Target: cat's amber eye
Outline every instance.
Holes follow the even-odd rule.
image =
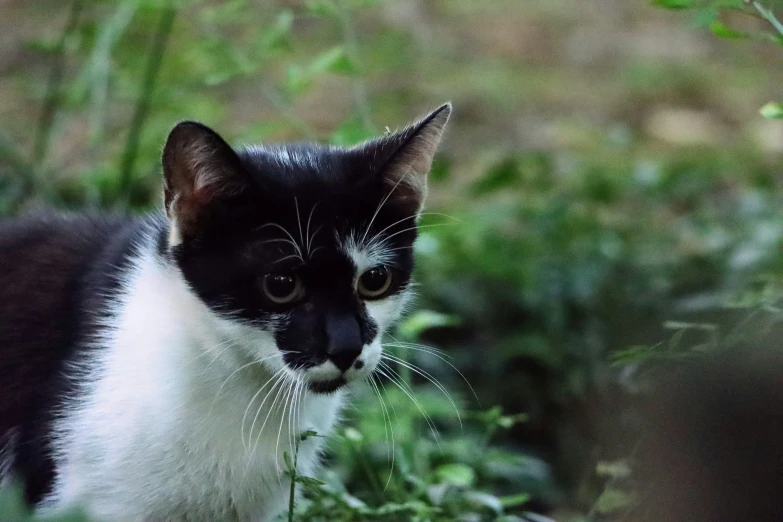
[[[357,286],[357,291],[362,298],[369,299],[378,299],[384,296],[391,286],[392,280],[392,272],[385,266],[381,265],[369,269],[362,273],[358,279]]]
[[[303,293],[303,285],[301,279],[296,273],[289,272],[287,273],[271,273],[264,276],[262,282],[262,286],[264,293],[268,299],[277,304],[284,304],[291,303],[302,297]]]

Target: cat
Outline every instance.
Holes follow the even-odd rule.
[[[324,439],[338,420],[347,384],[367,378],[380,362],[382,336],[410,303],[414,241],[427,190],[427,175],[452,110],[447,103],[414,124],[353,147],[300,144],[232,148],[216,132],[196,122],[181,122],[171,131],[162,154],[165,208],[142,217],[61,215],[17,218],[0,224],[0,477],[22,483],[26,502],[43,514],[79,507],[100,521],[264,521],[273,519],[287,504],[289,487],[284,456],[307,429],[319,434],[300,443],[297,471],[308,476],[316,470]]]

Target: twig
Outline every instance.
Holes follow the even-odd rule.
[[[782,37],[783,35],[783,24],[777,19],[772,10],[765,7],[760,4],[760,2],[753,0],[751,4],[765,20],[769,22]]]
[[[55,61],[49,76],[43,109],[37,127],[32,153],[31,164],[36,165],[42,164],[48,148],[54,120],[61,97],[61,88],[65,65],[65,47],[68,39],[77,26],[84,4],[83,0],[73,0],[67,22],[54,51]]]
[[[141,93],[137,101],[123,154],[121,161],[119,182],[120,192],[123,196],[124,202],[128,203],[129,193],[131,188],[134,169],[138,153],[140,139],[144,124],[150,110],[151,102],[159,71],[173,24],[176,12],[175,7],[167,7],[162,10],[147,64]]]
[[[351,19],[342,1],[336,3],[338,10],[338,20],[343,37],[345,49],[351,61],[358,65],[360,63],[358,39]],[[366,86],[363,80],[352,78],[352,88],[356,106],[365,128],[370,130],[375,131],[375,127],[372,118],[370,104]]]

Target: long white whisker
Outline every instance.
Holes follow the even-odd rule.
[[[256,438],[256,441],[252,448],[250,458],[249,460],[251,460],[259,441],[270,414],[273,409],[282,388],[283,387],[277,388],[284,382],[285,372],[282,367],[276,374],[277,376],[273,385],[269,390],[258,408],[249,432],[249,441],[252,441],[254,428],[256,422],[266,401],[274,391],[275,389],[279,389],[272,400],[268,409],[267,414]]]
[[[439,448],[442,451],[440,444],[440,438],[437,429],[434,424],[434,422],[422,407],[420,403],[406,387],[404,382],[394,370],[382,361],[380,361],[379,366],[376,370],[388,379],[400,389],[417,407],[428,425]]]
[[[294,198],[295,202],[295,206],[296,210],[298,227],[300,238],[300,244],[304,244],[305,242],[302,230],[302,225],[299,211],[298,202],[298,198],[296,197]]]
[[[271,266],[273,266],[284,261],[292,258],[301,259],[301,257],[297,254],[291,254],[275,261]]]
[[[451,367],[461,378],[467,385],[479,405],[480,405],[480,401],[474,389],[469,381],[459,369],[445,357],[452,357],[442,353],[440,354],[436,352],[443,352],[432,347],[427,347],[423,345],[418,345],[411,343],[384,343],[383,346],[397,347],[401,348],[414,350],[426,353],[436,357]]]
[[[390,457],[391,462],[389,474],[383,491],[386,491],[392,478],[394,469],[396,452],[395,447],[395,442],[391,418],[378,386],[375,375],[371,373],[369,381],[380,402],[382,409],[382,413],[384,424],[385,437],[388,445],[389,433],[391,434],[391,448],[390,452],[387,452],[387,459]]]
[[[290,232],[280,225],[276,223],[267,223],[255,229],[257,231],[270,226],[275,227],[279,229],[287,235],[292,245],[296,250],[300,257],[304,261],[302,253],[301,248],[296,242],[293,236]]]
[[[258,396],[268,385],[272,383],[277,373],[282,372],[284,368],[280,368],[266,383],[265,382],[253,396],[249,402],[244,413],[241,424],[241,438],[244,449],[250,449],[246,446],[244,436],[244,428],[247,416],[250,409],[253,403]],[[248,444],[250,441],[248,439]]]
[[[384,240],[387,241],[392,238],[403,233],[413,230],[418,230],[428,228],[443,226],[450,225],[449,223],[437,223],[433,224],[421,225],[407,228],[396,232],[385,237]]]
[[[383,234],[387,230],[402,222],[409,220],[415,219],[416,218],[415,214],[401,219],[390,225],[386,227],[382,230],[378,232],[368,241],[366,243],[363,241],[364,244],[372,244],[375,240],[377,238]]]
[[[286,411],[288,408],[292,399],[293,393],[293,386],[295,382],[291,376],[287,375],[285,391],[283,399],[283,404],[278,431],[274,454],[275,456],[275,461],[276,471],[278,475],[278,480],[280,480],[280,474],[278,454],[280,440],[283,426],[286,416]],[[293,455],[290,456],[293,460]]]
[[[416,343],[400,341],[397,338],[390,334],[385,334],[395,342],[393,343],[384,343],[390,346],[413,347],[417,347],[423,351],[433,354],[439,354],[453,361],[453,357],[444,350],[431,346]]]
[[[384,353],[381,357],[395,362],[425,378],[439,389],[450,402],[458,418],[460,429],[463,429],[463,426],[460,413],[451,395],[439,381],[427,371],[403,359],[388,353]]]
[[[409,173],[406,173],[398,180],[391,190],[380,203],[366,228],[360,243],[364,244],[366,238],[368,233],[371,228],[374,221],[380,211],[387,201],[396,190],[405,177]]]
[[[295,456],[295,446],[294,442],[297,430],[295,423],[296,419],[295,411],[297,410],[298,404],[300,397],[299,397],[301,386],[298,378],[295,377],[296,385],[293,391],[293,401],[291,409],[289,411],[289,417],[288,421],[289,427],[288,431],[290,454],[291,459],[293,460]]]
[[[309,258],[310,252],[310,247],[312,238],[309,233],[310,229],[310,225],[313,214],[319,202],[316,202],[312,207],[307,220],[306,231],[305,235],[307,239],[306,244],[306,252]],[[317,234],[317,230],[313,235],[313,238]]]

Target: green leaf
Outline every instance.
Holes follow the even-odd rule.
[[[356,72],[356,68],[346,53],[342,46],[335,46],[317,56],[309,66],[309,73],[316,74],[328,71],[343,74],[351,74]]]
[[[502,190],[506,190],[509,186],[513,186],[520,179],[519,164],[516,158],[510,157],[502,160],[491,167],[487,171],[484,175],[472,184],[471,191],[477,195],[481,195],[491,193]]]
[[[305,4],[307,11],[315,15],[329,17],[337,15],[340,12],[333,0],[308,0]]]
[[[634,501],[634,497],[630,494],[624,491],[617,489],[607,488],[600,496],[596,502],[595,507],[595,512],[606,515],[621,510],[627,509]]]
[[[313,430],[308,430],[300,434],[300,440],[302,441],[306,440],[311,437],[315,437],[319,436],[318,432],[317,432]]]
[[[760,114],[766,118],[771,119],[783,119],[783,103],[777,102],[769,102],[763,106],[760,110]]]
[[[596,463],[596,474],[601,477],[618,478],[628,478],[631,474],[631,470],[627,462],[621,460],[609,462],[604,461]]]
[[[278,15],[274,25],[269,29],[263,32],[261,43],[264,48],[271,49],[284,49],[289,46],[288,41],[292,26],[294,17],[292,12],[288,10],[284,10]]]
[[[653,0],[652,5],[669,9],[685,9],[689,8],[693,6],[696,0]]]
[[[294,466],[292,461],[288,452],[284,452],[283,456],[284,462],[287,467],[288,471],[294,471]]]
[[[351,427],[345,428],[344,434],[345,438],[353,442],[359,443],[363,440],[363,436],[359,431]]]
[[[295,480],[298,483],[300,483],[307,487],[318,487],[326,484],[324,482],[314,478],[303,476],[297,476]]]
[[[692,22],[693,26],[700,28],[705,28],[710,26],[710,24],[717,20],[719,15],[719,12],[717,8],[709,7],[711,8],[707,8],[699,9],[694,16]]]
[[[457,325],[461,322],[456,316],[444,314],[427,310],[422,310],[413,314],[402,323],[398,327],[399,334],[403,337],[409,339],[416,339],[424,332],[430,329]]]
[[[530,499],[530,494],[524,493],[502,497],[501,498],[501,503],[503,507],[507,509],[517,507],[526,504]]]
[[[475,491],[469,491],[465,496],[468,501],[474,504],[487,508],[499,516],[503,511],[503,505],[500,499],[493,495],[486,493]]]
[[[473,469],[465,464],[456,463],[440,466],[437,470],[437,475],[442,481],[454,486],[461,487],[471,487],[475,481],[475,473]]]
[[[713,20],[709,25],[710,30],[716,35],[722,38],[731,39],[738,39],[747,38],[748,36],[746,33],[735,31],[729,28],[724,24],[717,20]]]
[[[349,146],[374,137],[376,133],[368,126],[360,115],[356,114],[343,121],[334,132],[330,138],[330,143],[340,146]]]

